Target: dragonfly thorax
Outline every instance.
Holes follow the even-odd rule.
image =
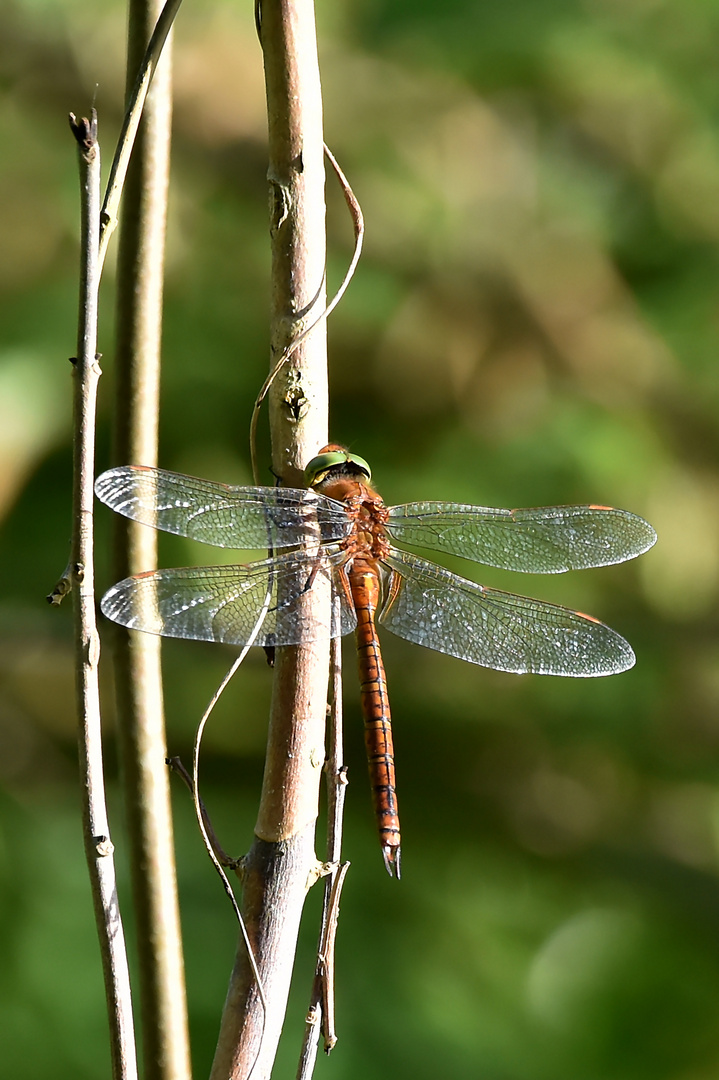
[[[388,553],[389,545],[386,526],[389,519],[388,510],[380,496],[366,484],[348,477],[340,476],[323,481],[316,489],[327,496],[344,504],[352,524],[351,531],[343,542],[346,549],[352,557],[365,555],[372,560],[381,560]]]

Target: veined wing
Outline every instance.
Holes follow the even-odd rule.
[[[217,546],[239,549],[279,548],[298,545],[311,540],[335,541],[344,538],[352,528],[342,503],[306,489],[231,486],[150,467],[121,466],[105,472],[95,481],[95,493],[102,502],[124,516],[165,531]]]
[[[101,609],[108,618],[128,628],[166,636],[244,645],[251,640],[253,644],[271,646],[296,644],[349,633],[356,626],[356,616],[341,587],[335,584],[333,570],[344,558],[343,552],[316,556],[298,552],[243,565],[162,569],[122,580],[107,591],[101,602]],[[262,609],[267,608],[259,632],[253,637]],[[315,603],[314,590],[320,589],[321,603]]]
[[[635,557],[650,548],[656,541],[656,533],[644,519],[627,511],[601,506],[568,506],[507,510],[452,503],[418,502],[390,507],[387,529],[393,539],[404,544],[450,553],[487,565],[521,572],[552,573],[614,564]]]
[[[556,605],[485,587],[465,579],[409,553],[393,550],[383,561],[395,573],[379,621],[392,632],[413,642],[483,666],[509,672],[578,676],[597,676],[617,673],[634,666],[635,656],[629,644],[612,629],[589,616]]]

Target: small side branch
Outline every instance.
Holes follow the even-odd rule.
[[[169,767],[182,781],[191,795],[197,814],[198,810],[203,829],[209,843],[211,852],[213,853],[221,867],[236,870],[240,865],[242,860],[232,856],[224,850],[215,831],[203,800],[196,792],[192,776],[188,771],[178,756],[173,756],[166,759],[166,763]]]
[[[334,991],[335,942],[339,913],[339,901],[349,863],[340,863],[344,805],[347,782],[346,768],[343,763],[343,733],[341,639],[335,638],[331,645],[331,701],[328,728],[326,772],[328,800],[327,843],[325,889],[316,968],[297,1073],[297,1080],[309,1080],[314,1070],[319,1039],[322,1033],[325,1053],[329,1054],[337,1041],[335,1026]]]
[[[94,441],[97,388],[100,372],[96,357],[97,333],[97,305],[99,278],[98,235],[100,192],[100,157],[97,139],[97,121],[94,112],[91,121],[70,116],[70,126],[78,143],[81,186],[82,245],[81,284],[77,356],[74,367],[73,529],[70,570],[74,586],[74,613],[76,660],[76,689],[79,724],[79,753],[83,802],[83,831],[102,957],[110,1026],[112,1067],[114,1080],[136,1080],[137,1069],[129,975],[122,924],[119,910],[104,787],[98,678],[99,642],[95,619],[93,528]]]
[[[327,845],[327,861],[331,870],[325,884],[323,913],[314,990],[316,1004],[322,1007],[322,1030],[325,1052],[329,1053],[336,1043],[334,996],[334,947],[339,914],[339,899],[350,862],[340,863],[345,798],[347,787],[347,771],[344,761],[341,650],[341,638],[334,638],[331,645],[331,704],[328,731],[328,752],[326,766],[328,802]]]

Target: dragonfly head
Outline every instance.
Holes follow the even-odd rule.
[[[371,469],[367,462],[362,458],[335,444],[329,444],[315,457],[306,466],[304,472],[305,481],[308,487],[315,488],[329,478],[338,479],[342,477],[367,481],[371,478]]]

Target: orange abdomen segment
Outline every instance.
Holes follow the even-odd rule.
[[[374,618],[379,598],[379,582],[376,572],[362,570],[351,573],[350,580],[358,622],[356,631],[361,690],[361,698],[365,729],[365,739],[372,789],[373,800],[385,865],[390,875],[400,878],[400,830],[395,783],[395,771],[390,711],[386,680]]]

